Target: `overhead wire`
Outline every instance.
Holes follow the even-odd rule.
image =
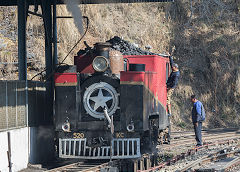
[[[89,20],[87,16],[84,16],[82,17],[86,19],[86,28],[84,33],[81,37],[75,44],[67,54],[61,62],[56,65],[57,66],[50,75],[46,77],[46,81],[47,80],[56,72],[54,71],[57,71],[62,64],[66,64],[64,62],[70,54],[74,49],[80,42],[84,37],[86,34],[88,30],[89,26]],[[32,80],[39,75],[43,75],[41,74],[46,71],[46,67],[45,69],[37,74],[30,79]]]

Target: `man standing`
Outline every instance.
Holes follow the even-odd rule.
[[[202,146],[202,136],[201,132],[202,128],[202,123],[205,119],[205,111],[202,103],[198,100],[197,100],[195,95],[192,95],[191,98],[191,102],[193,103],[192,114],[192,121],[194,126],[194,130],[197,144],[196,146]]]
[[[168,79],[166,84],[167,86],[167,105],[169,125],[169,130],[167,136],[168,137],[164,139],[167,139],[164,143],[170,144],[170,141],[171,137],[170,136],[171,132],[170,119],[171,114],[172,116],[171,107],[171,97],[176,86],[177,86],[180,75],[180,73],[179,68],[177,64],[173,62],[173,60],[172,56],[169,55],[170,64],[172,71]]]
[[[173,60],[172,56],[169,56],[170,64],[172,71],[168,79],[166,85],[167,83],[167,104],[168,114],[170,117],[172,113],[171,110],[171,97],[176,86],[177,86],[180,75],[180,73],[179,68],[177,64],[173,62]]]

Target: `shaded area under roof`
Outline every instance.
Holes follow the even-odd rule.
[[[174,2],[174,0],[80,0],[81,4],[96,4],[113,3],[134,3],[151,2]],[[16,6],[18,0],[0,0],[0,6]],[[41,0],[26,0],[29,5],[39,5],[41,4]],[[64,0],[56,0],[56,3],[59,4],[64,4]],[[47,0],[50,1],[52,5],[54,1],[55,0]],[[23,1],[25,0],[21,0]]]

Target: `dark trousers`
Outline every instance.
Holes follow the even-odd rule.
[[[170,116],[168,116],[168,121],[169,125],[167,139],[167,141],[170,145],[171,135],[171,129]]]
[[[196,122],[198,123],[194,123],[194,130],[196,138],[197,146],[202,146],[202,132],[201,134],[202,126],[202,122]]]

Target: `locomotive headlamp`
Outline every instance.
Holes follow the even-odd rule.
[[[132,123],[133,124],[128,124],[127,127],[127,131],[129,132],[133,132],[134,130],[134,124]]]
[[[68,119],[62,126],[62,130],[65,132],[70,132],[70,122],[69,124]]]
[[[134,124],[132,120],[131,121],[127,126],[127,131],[130,132],[134,132]]]
[[[107,67],[108,69],[109,63],[108,59],[103,56],[96,56],[93,61],[92,65],[95,71],[96,70],[98,72],[102,72],[106,71]]]

